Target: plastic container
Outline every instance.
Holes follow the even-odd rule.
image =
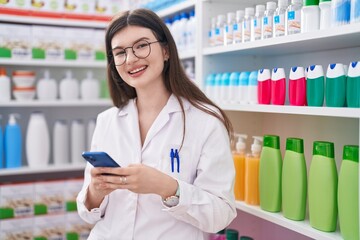
[[[258,99],[258,103],[261,104],[270,104],[271,102],[271,74],[269,69],[260,69],[258,72],[258,94],[257,92]]]
[[[264,210],[270,212],[277,212],[281,211],[281,199],[282,195],[281,193],[282,163],[282,159],[280,149],[280,140],[279,136],[273,135],[264,135],[264,141],[263,148],[260,157],[259,179],[260,193],[260,207]]]
[[[301,19],[301,32],[306,33],[304,32],[308,32],[317,31],[320,27],[320,15],[319,0],[304,0],[304,5],[301,11],[302,18]]]
[[[75,100],[79,99],[79,83],[76,79],[72,77],[72,73],[69,69],[67,72],[66,70],[66,77],[63,79],[61,81],[59,85],[59,91],[60,99],[63,100]]]
[[[358,0],[351,0],[351,10],[350,19],[351,23],[355,23],[360,22],[360,1]]]
[[[233,157],[235,169],[236,174],[235,179],[234,189],[235,199],[239,201],[244,201],[245,187],[245,156],[246,144],[245,142],[247,138],[247,135],[241,134],[236,134],[235,132],[234,136],[238,139],[236,143],[235,150],[233,153]]]
[[[239,232],[237,230],[233,229],[226,229],[226,240],[238,240],[239,238]]]
[[[249,81],[250,72],[241,72],[239,78],[239,98],[240,104],[247,104],[248,95],[248,91]]]
[[[58,93],[58,88],[57,83],[55,79],[50,78],[50,74],[49,70],[45,70],[44,73],[44,77],[38,81],[36,89],[37,94],[37,98],[40,100],[43,100],[48,101],[48,100],[52,101],[57,99]]]
[[[345,25],[350,23],[351,5],[351,0],[332,0],[331,7],[331,20],[332,26],[338,26]]]
[[[259,184],[259,171],[260,155],[262,147],[262,144],[263,138],[258,136],[253,136],[254,140],[253,144],[251,146],[251,153],[247,154],[245,160],[245,202],[250,205],[259,205],[260,203]]]
[[[221,77],[222,79],[222,73],[217,73],[215,76],[215,87],[214,96],[214,100],[217,102],[221,100],[221,86],[222,82]]]
[[[274,20],[273,37],[278,37],[286,35],[286,12],[288,5],[288,0],[278,0],[278,6],[275,11],[274,14]]]
[[[205,84],[205,92],[208,98],[210,98],[212,100],[216,99],[215,98],[215,74],[209,74],[206,79]]]
[[[343,107],[345,106],[346,96],[346,74],[344,69],[344,65],[340,63],[335,63],[333,64],[329,64],[326,75],[326,91],[325,96],[326,102],[326,106],[331,107]]]
[[[242,37],[243,21],[245,13],[244,10],[237,10],[236,13],[236,22],[233,26],[233,30],[234,38],[233,36],[234,43],[242,43]]]
[[[209,45],[211,46],[215,46],[215,40],[216,26],[216,22],[217,18],[216,17],[212,17],[211,20],[211,25],[208,36],[209,40]]]
[[[224,32],[225,27],[226,19],[225,15],[218,15],[217,18],[216,26],[215,37],[215,46],[223,46],[224,44],[225,33]]]
[[[93,73],[92,71],[88,71],[87,73],[87,77],[83,80],[81,81],[80,90],[80,95],[82,99],[87,100],[94,100],[99,99],[100,90],[99,81],[93,77]]]
[[[345,145],[343,151],[343,159],[340,170],[339,174],[338,191],[338,202],[339,222],[341,234],[344,239],[359,239],[359,146],[351,145]]]
[[[9,120],[7,125],[6,126],[4,134],[4,142],[5,164],[5,168],[17,168],[22,166],[22,136],[21,129],[20,125],[16,122],[16,117],[18,117],[18,114],[14,113],[10,113],[12,114],[9,114]]]
[[[33,112],[30,117],[27,129],[25,146],[26,150],[26,155],[29,168],[45,168],[48,166],[50,159],[50,137],[48,128],[45,116],[42,112]]]
[[[276,2],[267,2],[266,4],[266,8],[262,21],[262,39],[272,38],[273,36],[273,16],[276,9]]]
[[[6,69],[4,68],[0,68],[0,102],[7,102],[11,100],[11,83],[10,79],[6,74]]]
[[[303,67],[293,67],[290,69],[289,80],[289,101],[290,105],[297,106],[302,106],[306,105],[306,85],[305,72]]]
[[[21,88],[15,87],[13,89],[13,94],[15,99],[19,101],[33,100],[35,98],[36,90],[34,87]]]
[[[251,7],[247,7],[246,9],[245,7],[245,15],[243,21],[243,29],[242,42],[250,42],[251,40],[251,19],[253,18],[255,10]]]
[[[3,135],[3,131],[1,125],[2,116],[0,114],[0,169],[4,168],[4,148]]]
[[[285,101],[286,91],[286,78],[284,68],[275,68],[272,70],[271,79],[271,103],[274,105],[284,105]]]
[[[303,3],[303,0],[291,0],[291,5],[288,6],[286,14],[287,19],[286,23],[287,25],[287,34],[289,35],[296,34],[301,32],[301,11]]]
[[[319,4],[320,12],[320,29],[327,29],[331,27],[331,0],[320,0]]]
[[[231,103],[235,103],[239,102],[239,97],[238,99],[239,91],[239,80],[240,72],[232,72],[230,75],[229,79],[230,81],[230,101]]]
[[[262,26],[261,21],[262,21],[265,10],[265,5],[256,5],[255,10],[256,8],[255,15],[251,21],[252,26],[251,29],[251,40],[253,41],[257,40],[261,40],[262,36]]]
[[[84,124],[82,120],[78,119],[79,120],[73,120],[71,124],[70,143],[71,141],[71,163],[74,164],[85,163],[81,155],[85,150],[86,149],[85,136],[85,128]]]
[[[229,76],[230,78],[230,73],[226,72],[224,73],[223,73],[221,77],[220,98],[220,102],[222,102],[226,103],[230,102],[230,81]]]
[[[346,83],[346,98],[347,106],[350,107],[359,108],[360,106],[360,61],[358,62],[350,62],[349,66]]]
[[[233,38],[233,25],[234,25],[236,20],[235,19],[235,14],[234,12],[231,12],[227,13],[227,22],[225,26],[225,32],[224,45],[228,45],[233,44],[234,39]]]
[[[53,130],[53,161],[54,165],[60,165],[69,164],[69,153],[70,148],[69,141],[70,143],[69,131],[67,123],[65,120],[57,120],[54,125]]]
[[[257,104],[258,102],[258,98],[257,93],[258,95],[258,79],[257,81],[258,75],[258,71],[252,71],[249,76],[248,92],[247,97],[247,102],[250,104]]]
[[[86,148],[89,152],[91,149],[91,144],[93,135],[96,125],[96,120],[94,119],[92,119],[88,121],[87,127],[87,131],[86,135],[87,139],[86,144]]]
[[[325,84],[325,80],[323,68],[321,65],[312,65],[307,68],[306,91],[307,105],[310,106],[323,106],[324,102]]]
[[[304,148],[303,139],[297,138],[287,138],[286,143],[286,149],[284,157],[282,173],[282,210],[284,217],[292,220],[301,221],[305,219],[306,209],[307,185],[307,172],[306,163],[304,155]]]
[[[12,79],[16,87],[20,87],[24,88],[33,87],[35,82],[35,73],[34,71],[18,70],[17,71],[13,71],[12,75]]]
[[[327,232],[332,232],[336,230],[337,220],[337,189],[338,181],[337,170],[334,155],[334,144],[331,142],[315,141],[313,145],[313,155],[309,170],[308,195],[309,215],[310,225],[316,229]]]

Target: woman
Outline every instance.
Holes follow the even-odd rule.
[[[106,49],[108,57],[108,77],[110,92],[115,107],[99,114],[92,142],[91,151],[105,151],[122,167],[118,168],[95,168],[88,164],[85,171],[84,185],[77,199],[79,215],[86,221],[95,225],[88,238],[92,240],[105,239],[113,240],[122,239],[166,239],[197,240],[205,239],[205,232],[216,232],[226,227],[236,215],[233,191],[234,170],[229,141],[231,130],[231,124],[221,109],[216,106],[188,79],[181,66],[174,40],[166,26],[158,16],[149,10],[138,9],[125,12],[113,19],[106,32]]]

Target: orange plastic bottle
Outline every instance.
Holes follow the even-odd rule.
[[[236,174],[235,177],[234,191],[236,201],[244,201],[245,173],[245,152],[246,146],[245,139],[247,139],[247,135],[241,134],[236,134],[235,132],[234,136],[238,138],[238,140],[236,144],[236,149],[233,153],[233,157]]]
[[[250,205],[258,205],[260,204],[259,185],[259,171],[260,155],[262,147],[262,144],[263,138],[258,136],[253,136],[254,140],[253,144],[251,146],[251,153],[250,153],[246,155],[245,164],[245,202]]]

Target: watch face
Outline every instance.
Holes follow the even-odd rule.
[[[165,201],[164,199],[164,204],[169,207],[172,207],[178,205],[179,201],[179,197],[175,196],[170,196],[172,197],[168,197]]]

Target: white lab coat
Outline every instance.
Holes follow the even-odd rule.
[[[167,103],[158,116],[151,127],[142,146],[140,138],[137,108],[134,100],[130,100],[126,106],[120,109],[114,107],[99,114],[92,142],[91,151],[105,151],[122,166],[127,166],[134,163],[141,163],[158,169],[178,180],[180,191],[180,201],[177,206],[169,208],[164,205],[160,196],[153,194],[136,194],[127,190],[117,190],[106,196],[99,208],[88,211],[84,204],[90,179],[91,164],[86,165],[83,187],[77,198],[78,211],[80,216],[89,223],[96,224],[90,234],[89,240],[170,240],[200,240],[205,239],[205,232],[216,232],[226,227],[236,216],[236,210],[233,192],[233,184],[235,173],[227,132],[222,123],[216,118],[192,106],[188,101],[184,100],[184,105],[186,116],[186,130],[184,143],[180,153],[180,170],[178,174],[175,160],[175,172],[171,171],[170,148],[179,149],[183,133],[183,119],[180,106],[175,96],[171,95]]]

